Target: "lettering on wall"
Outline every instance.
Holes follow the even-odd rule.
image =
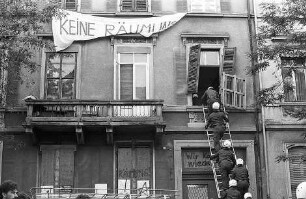
[[[188,169],[210,169],[210,163],[209,154],[208,152],[196,151],[183,151],[183,168]]]
[[[121,178],[149,178],[150,176],[150,168],[140,169],[133,169],[123,168],[118,171],[118,177]]]

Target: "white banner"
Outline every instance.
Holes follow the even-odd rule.
[[[70,11],[62,11],[65,15],[64,17],[60,18],[53,17],[52,24],[52,28],[55,46],[56,46],[56,51],[62,50],[70,46],[74,41],[85,40],[89,40],[94,39],[100,37],[104,37],[113,35],[128,34],[133,34],[137,33],[147,37],[151,36],[152,34],[160,32],[165,30],[172,26],[183,17],[187,13],[179,13],[171,15],[167,15],[159,17],[137,18],[125,18],[97,17],[93,16]]]

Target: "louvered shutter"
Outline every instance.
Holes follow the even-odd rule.
[[[236,47],[232,47],[234,48],[224,48],[224,53],[223,68],[223,72],[225,72],[227,74],[233,74],[234,72],[235,63],[236,55]]]
[[[295,147],[288,150],[288,154],[290,158],[289,163],[290,178],[291,190],[292,198],[296,198],[296,189],[299,183],[305,181],[306,177],[306,163],[304,159],[306,155],[306,148],[305,146],[301,146],[299,147]]]
[[[282,70],[282,78],[284,83],[283,84],[284,93],[285,97],[285,101],[294,101],[295,99],[293,90],[290,88],[288,87],[291,87],[292,81],[292,70],[291,72],[290,68],[283,67]]]
[[[111,0],[107,0],[106,3],[106,8],[108,12],[116,12],[117,10],[117,1]]]
[[[121,0],[121,6],[120,4],[121,8],[121,11],[133,11],[133,0]]]
[[[81,6],[80,4],[81,8],[80,7],[82,13],[83,12],[90,12],[91,10],[91,8],[92,4],[91,6],[92,1],[90,0],[81,0]]]
[[[188,93],[197,93],[198,91],[198,85],[199,71],[200,61],[201,45],[190,46],[189,58],[188,65],[188,78],[187,83],[188,87],[187,89]]]
[[[120,67],[120,100],[133,100],[133,65],[131,64],[121,64]]]
[[[178,12],[187,12],[188,11],[187,6],[187,0],[177,0],[177,5],[176,3],[177,11]]]
[[[184,49],[178,48],[174,48],[173,50],[174,60],[173,60],[176,72],[176,101],[177,105],[186,105],[187,101],[187,91],[186,72],[187,74],[186,67],[186,52]]]
[[[221,6],[221,12],[224,13],[231,13],[231,0],[221,0],[220,4]]]
[[[76,0],[66,0],[65,3],[65,9],[70,10],[76,10],[77,6],[76,5]]]
[[[136,11],[139,11],[142,12],[140,11],[144,12],[148,11],[148,5],[147,7],[148,3],[147,0],[135,0],[135,7]]]

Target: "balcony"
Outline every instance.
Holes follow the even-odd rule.
[[[26,131],[32,133],[34,127],[42,127],[51,128],[56,126],[63,127],[74,127],[82,136],[82,127],[86,126],[87,127],[92,126],[101,127],[101,126],[105,127],[107,133],[112,133],[115,126],[155,126],[157,132],[163,131],[165,124],[162,115],[163,100],[146,100],[142,101],[138,100],[128,101],[105,101],[83,100],[26,100],[27,110],[27,115],[25,124],[26,128]]]

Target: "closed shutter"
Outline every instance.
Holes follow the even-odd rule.
[[[55,166],[55,161],[56,159],[55,154],[56,150],[42,150],[42,154],[41,171],[41,186],[46,186],[50,185],[54,186],[54,182],[55,174],[54,176]]]
[[[231,0],[221,0],[220,5],[221,3],[221,12],[224,13],[231,13]]]
[[[177,5],[176,3],[177,7],[177,12],[187,12],[188,11],[187,6],[187,0],[177,0]]]
[[[133,100],[133,65],[131,64],[121,64],[120,67],[120,100]]]
[[[174,48],[173,50],[174,56],[174,60],[173,60],[176,72],[176,101],[177,105],[186,105],[187,103],[187,92],[186,69],[186,51],[183,49],[178,48]]]
[[[224,53],[223,68],[223,72],[225,72],[227,74],[233,74],[234,72],[235,63],[236,55],[236,47],[232,48],[224,48]]]
[[[77,6],[76,5],[76,0],[66,0],[65,3],[65,9],[70,10],[76,10]]]
[[[301,146],[299,147],[295,147],[291,148],[288,150],[288,154],[290,158],[289,163],[290,178],[291,190],[292,198],[295,199],[296,197],[296,189],[299,183],[305,181],[306,177],[306,163],[304,159],[305,159],[306,153],[306,148],[305,146]]]
[[[60,149],[59,170],[59,177],[60,177],[59,181],[59,185],[62,186],[69,186],[73,187],[74,183],[73,179],[74,175],[74,150],[70,149],[68,149],[62,148],[64,149]]]
[[[133,11],[133,0],[121,0],[121,11]]]
[[[293,80],[292,75],[292,70],[291,72],[290,68],[283,67],[282,70],[282,77],[284,84],[283,82],[283,87],[285,99],[285,101],[295,101],[294,92],[292,89],[292,81],[293,83],[292,78]]]
[[[188,78],[187,83],[188,87],[187,89],[188,93],[197,93],[198,91],[198,83],[199,73],[200,59],[201,49],[201,45],[190,46],[189,58],[188,65]]]
[[[90,0],[81,0],[81,12],[90,12],[91,10],[91,8],[92,4],[91,6],[92,1]]]
[[[145,12],[148,11],[148,5],[147,7],[148,3],[147,0],[135,0],[135,7],[136,11],[141,11]]]
[[[117,1],[111,0],[107,0],[106,2],[106,6],[107,12],[116,12],[117,10]]]
[[[151,9],[152,13],[157,12],[161,12],[162,11],[161,0],[151,0]]]
[[[305,101],[306,99],[306,93],[305,76],[304,69],[296,69],[295,72],[295,81],[296,95],[297,101]]]

